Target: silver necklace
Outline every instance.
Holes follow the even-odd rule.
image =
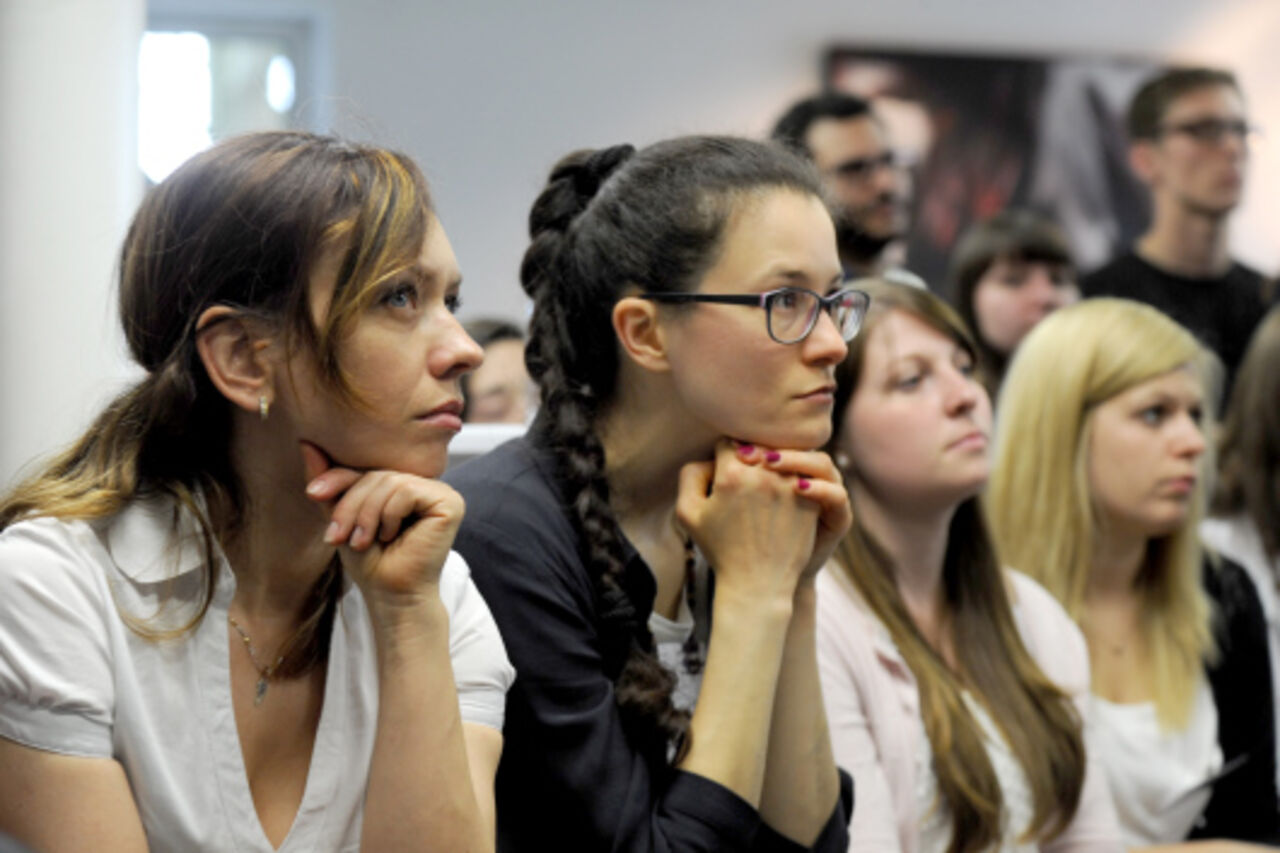
[[[265,667],[260,664],[250,637],[232,616],[228,615],[228,622],[240,636],[252,664],[259,676],[255,689],[254,702],[255,707],[260,706],[266,694],[270,680],[284,659],[283,655],[278,656],[273,663]]]

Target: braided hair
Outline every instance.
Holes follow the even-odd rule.
[[[621,584],[625,564],[622,534],[610,502],[604,447],[596,431],[597,419],[613,397],[619,368],[618,345],[610,317],[614,303],[631,291],[692,291],[718,257],[727,220],[743,200],[781,189],[822,197],[818,176],[807,162],[777,145],[730,137],[684,137],[655,144],[638,152],[630,145],[571,153],[556,165],[530,213],[531,242],[521,267],[522,287],[535,303],[526,353],[527,369],[541,390],[540,425],[558,463],[596,595],[602,656],[628,736],[653,762],[665,761],[668,745],[675,745],[677,761],[687,750],[688,714],[671,703],[677,677],[659,661],[646,618]]]

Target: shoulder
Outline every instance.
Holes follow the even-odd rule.
[[[1048,677],[1062,688],[1073,691],[1087,689],[1089,681],[1089,662],[1086,642],[1079,628],[1056,598],[1038,582],[1022,572],[1012,569],[1005,569],[1005,576],[1014,617],[1020,635],[1028,651]]]
[[[1144,272],[1142,260],[1132,252],[1127,252],[1080,278],[1079,283],[1082,294],[1087,297],[1092,296],[1123,295],[1127,292],[1125,286],[1132,278],[1135,272]]]
[[[65,604],[74,599],[101,599],[108,596],[107,575],[110,563],[92,525],[81,521],[66,521],[50,518],[35,518],[12,525],[0,532],[0,607],[14,603],[16,597],[46,601],[50,604]]]

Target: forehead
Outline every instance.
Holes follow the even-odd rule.
[[[1243,99],[1238,89],[1226,84],[1209,84],[1185,92],[1170,101],[1165,110],[1163,118],[1164,123],[1180,123],[1205,118],[1242,118],[1246,112]]]
[[[884,130],[878,119],[869,114],[848,118],[820,118],[811,125],[806,135],[806,142],[819,168],[825,168],[839,161],[865,156],[878,154],[887,148],[887,138]]]
[[[771,276],[792,273],[800,273],[808,281],[794,282],[815,289],[824,288],[840,274],[834,226],[829,212],[821,200],[815,196],[789,189],[777,189],[740,201],[727,223],[722,248],[716,263],[704,278],[704,283],[713,283],[717,289],[737,285],[738,289],[764,278],[773,286],[780,286],[786,282],[772,280]]]
[[[1189,365],[1184,365],[1139,383],[1116,395],[1112,400],[1122,404],[1142,404],[1153,400],[1169,398],[1188,404],[1198,404],[1204,394],[1200,379]]]
[[[866,341],[866,364],[887,367],[897,360],[917,357],[950,356],[962,346],[949,335],[912,313],[900,308],[891,308],[873,325]]]

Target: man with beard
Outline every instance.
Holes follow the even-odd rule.
[[[886,247],[904,235],[907,227],[906,203],[907,189],[904,173],[897,165],[884,125],[872,112],[867,101],[849,94],[829,92],[802,100],[790,107],[774,126],[772,136],[813,161],[837,207],[835,213],[840,256],[846,275],[855,276],[878,272],[882,266]]]
[[[1184,325],[1220,357],[1226,368],[1228,389],[1252,333],[1265,311],[1262,275],[1231,258],[1228,252],[1228,219],[1241,199],[1252,131],[1239,84],[1229,71],[1205,68],[1180,68],[1163,72],[1142,85],[1131,102],[1127,118],[1131,167],[1151,191],[1153,221],[1131,250],[1080,281],[1084,296],[1117,296],[1151,304]]]

